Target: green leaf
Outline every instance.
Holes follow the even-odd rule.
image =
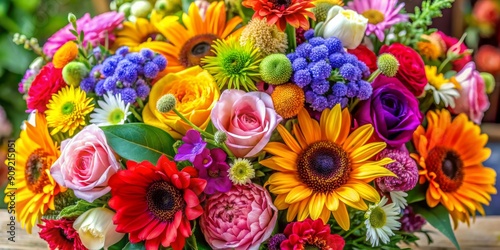
[[[120,250],[124,249],[124,248],[129,242],[128,237],[125,235],[121,240],[114,244],[109,247],[108,250]]]
[[[134,243],[136,244],[128,242],[123,248],[123,250],[144,250],[146,249],[144,245],[145,244],[141,242],[139,243]]]
[[[434,208],[429,208],[426,206],[414,206],[415,213],[420,214],[433,226],[437,229],[451,241],[455,246],[459,250],[461,249],[456,238],[453,230],[451,225],[449,213],[443,205],[439,205]]]
[[[84,200],[79,200],[75,205],[71,205],[64,208],[63,208],[59,214],[59,217],[64,218],[72,218],[80,216],[82,214],[90,209],[102,206],[102,204],[96,203],[91,203]]]
[[[408,205],[409,204],[425,200],[426,196],[426,187],[417,183],[417,185],[411,190],[407,192],[408,195],[406,200],[407,200]]]
[[[108,141],[108,143],[117,154],[126,159],[136,161],[136,162],[149,161],[154,165],[162,154],[172,157],[176,154],[175,153],[172,146],[175,141],[168,133],[161,129],[146,124],[138,123],[131,123],[127,124],[108,126],[102,127]]]

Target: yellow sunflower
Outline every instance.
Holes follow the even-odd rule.
[[[184,26],[177,22],[163,22],[157,25],[157,29],[166,37],[169,42],[164,44],[165,45],[156,52],[162,53],[168,59],[167,72],[177,72],[195,65],[200,65],[200,59],[208,55],[215,55],[211,50],[211,45],[218,39],[226,39],[230,34],[237,38],[241,32],[243,27],[236,30],[234,29],[243,21],[239,16],[235,17],[226,22],[226,10],[224,1],[211,3],[206,12],[204,21],[199,13],[198,7],[193,2],[190,6],[187,14],[183,12],[182,21]]]
[[[469,216],[475,216],[476,211],[484,215],[484,210],[481,204],[488,205],[491,200],[491,194],[496,194],[495,181],[496,173],[493,169],[485,167],[481,164],[490,156],[491,152],[489,148],[485,148],[488,138],[487,134],[480,134],[480,127],[469,120],[465,114],[460,114],[452,121],[450,113],[446,110],[436,111],[428,111],[427,116],[428,125],[426,131],[422,126],[418,127],[413,136],[413,142],[418,153],[410,154],[422,168],[419,172],[421,184],[429,181],[429,186],[426,192],[426,200],[429,207],[434,207],[441,203],[446,207],[452,216],[456,228],[459,221],[470,223]]]
[[[364,200],[376,203],[380,200],[379,194],[369,183],[375,178],[383,176],[396,176],[383,166],[393,161],[389,158],[373,161],[373,157],[387,146],[384,142],[366,143],[374,131],[372,125],[368,124],[358,128],[350,134],[351,122],[351,116],[347,109],[341,110],[340,104],[331,109],[324,109],[319,123],[310,117],[307,111],[303,108],[298,115],[298,124],[294,125],[293,130],[294,138],[282,125],[278,125],[278,130],[285,143],[271,142],[263,149],[274,156],[260,162],[261,164],[278,172],[272,174],[266,184],[271,192],[277,196],[274,203],[279,210],[287,209],[287,220],[291,221],[298,217],[299,222],[309,217],[316,219],[321,218],[326,224],[332,214],[337,222],[344,230],[348,230],[350,226],[349,216],[346,205],[364,211],[368,208]]]
[[[39,222],[41,216],[49,209],[55,210],[54,201],[54,197],[61,192],[61,187],[55,182],[50,173],[50,167],[60,155],[58,148],[49,135],[46,121],[43,114],[35,113],[35,126],[25,121],[26,129],[20,132],[20,137],[16,142],[16,167],[14,179],[5,190],[6,195],[4,200],[8,205],[11,200],[11,194],[15,193],[15,215],[21,226],[31,233],[33,226]],[[14,185],[14,190],[8,189]]]

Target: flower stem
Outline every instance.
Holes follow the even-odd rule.
[[[144,104],[141,98],[137,97],[136,100],[136,101],[142,111],[143,107],[144,109]]]
[[[436,73],[441,73],[441,72],[448,63],[450,63],[451,59],[450,57],[447,57],[440,65],[438,69],[438,72]]]
[[[345,235],[342,237],[345,239],[350,235],[356,231],[360,229],[364,226],[364,223],[360,223],[360,224],[355,227],[355,228],[350,231]]]
[[[286,35],[287,33],[288,43],[288,51],[291,52],[295,51],[296,47],[297,47],[296,42],[296,31],[294,27],[289,24],[287,24],[285,31]]]
[[[205,140],[206,142],[212,145],[217,147],[221,147],[226,153],[230,158],[234,158],[234,154],[230,151],[225,143],[218,143],[214,141],[216,140],[206,139]]]
[[[377,69],[376,71],[372,73],[367,81],[371,83],[373,82],[375,78],[379,76],[381,73],[380,69]]]
[[[140,115],[136,110],[135,108],[131,106],[129,110],[131,111],[135,118],[141,122],[143,121],[141,116]]]
[[[201,133],[203,135],[207,138],[212,139],[214,139],[214,136],[211,134],[203,130],[196,125],[194,124],[190,121],[175,108],[172,110],[185,122],[194,129]]]

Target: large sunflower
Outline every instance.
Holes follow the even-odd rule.
[[[481,204],[488,205],[491,200],[491,194],[496,194],[495,183],[496,172],[492,169],[484,167],[482,163],[490,156],[491,152],[489,148],[485,148],[488,138],[487,134],[480,134],[480,127],[468,120],[466,114],[460,114],[452,121],[450,113],[446,110],[431,112],[427,113],[428,125],[426,131],[422,126],[418,127],[413,136],[413,142],[418,153],[410,154],[423,169],[419,171],[421,184],[430,182],[426,193],[426,200],[429,207],[434,207],[441,203],[448,209],[454,221],[456,228],[458,220],[469,224],[469,215],[474,216],[477,211],[484,215],[484,210]]]
[[[61,154],[49,135],[46,122],[43,113],[36,113],[35,123],[36,127],[26,121],[26,129],[20,132],[20,137],[16,142],[16,163],[15,178],[5,190],[5,201],[8,205],[11,200],[11,194],[15,193],[15,213],[17,220],[21,222],[21,226],[31,233],[33,226],[39,222],[41,216],[49,209],[55,210],[54,202],[54,198],[61,190],[60,186],[56,183],[50,174],[50,167]],[[16,190],[9,189],[11,184]]]
[[[224,39],[231,34],[237,37],[242,32],[242,27],[233,32],[242,21],[241,17],[235,17],[226,22],[226,10],[224,1],[211,3],[206,12],[204,21],[199,13],[198,7],[193,2],[190,6],[187,14],[183,13],[182,19],[184,26],[177,22],[162,22],[156,26],[159,31],[166,37],[169,43],[165,43],[163,47],[157,51],[165,56],[168,61],[167,72],[177,72],[192,66],[199,65],[202,58],[208,55],[215,55],[211,50],[211,45],[218,39]]]
[[[376,203],[381,199],[378,192],[368,183],[377,177],[395,175],[383,166],[393,161],[387,157],[377,161],[373,161],[373,157],[387,146],[384,142],[366,143],[375,129],[369,124],[360,127],[350,134],[351,122],[351,116],[347,109],[341,110],[340,105],[336,105],[332,110],[326,108],[322,113],[319,123],[311,118],[306,110],[302,109],[298,115],[298,124],[294,124],[293,131],[295,138],[280,124],[277,129],[285,143],[275,142],[268,143],[264,150],[274,155],[273,157],[263,160],[261,164],[279,172],[272,174],[266,184],[270,186],[270,192],[276,194],[275,205],[280,210],[288,209],[287,214],[287,220],[291,221],[298,217],[299,222],[310,216],[313,220],[321,218],[326,225],[332,213],[337,222],[345,231],[351,227],[346,205],[365,212],[368,208],[364,200]]]

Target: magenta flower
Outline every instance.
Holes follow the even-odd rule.
[[[196,130],[190,129],[182,139],[184,144],[179,147],[177,153],[174,158],[175,161],[181,161],[188,160],[193,163],[197,155],[200,155],[205,148],[207,143],[203,140],[200,133]]]
[[[95,47],[99,44],[104,45],[107,36],[110,43],[114,41],[113,30],[123,23],[124,17],[123,13],[113,12],[107,12],[93,18],[92,19],[88,13],[76,21],[78,34],[82,31],[84,32],[84,39],[83,44],[85,47],[89,43]],[[51,36],[43,46],[43,50],[46,55],[52,57],[57,50],[64,44],[67,42],[75,39],[74,35],[69,31],[72,29],[72,25],[68,24]]]
[[[398,13],[404,8],[404,3],[400,3],[398,6],[398,0],[375,1],[371,0],[353,0],[347,4],[347,7],[361,14],[368,19],[368,23],[366,31],[366,35],[375,34],[380,41],[383,41],[385,37],[384,31],[397,23],[407,21],[408,19],[408,15]]]
[[[417,164],[410,156],[408,152],[404,146],[400,148],[405,150],[393,149],[385,149],[377,155],[377,159],[388,158],[394,160],[394,162],[386,165],[385,167],[395,174],[398,176],[396,177],[381,177],[376,179],[376,183],[380,190],[384,192],[401,191],[406,192],[414,188],[417,182],[419,177]]]
[[[426,224],[426,220],[419,214],[416,214],[413,210],[411,206],[408,206],[404,209],[402,217],[400,218],[401,226],[401,230],[405,232],[413,232],[420,231],[425,224]]]
[[[193,166],[199,169],[201,168],[205,168],[209,167],[212,163],[212,158],[210,152],[210,150],[206,148],[204,148],[200,154],[196,156],[193,162]]]
[[[199,177],[203,179],[207,180],[207,185],[203,191],[207,194],[213,194],[216,192],[227,192],[232,188],[232,183],[229,178],[228,175],[229,166],[226,162],[227,154],[223,150],[218,148],[210,149],[211,164],[207,167],[202,166],[202,167],[197,168],[199,171]]]

